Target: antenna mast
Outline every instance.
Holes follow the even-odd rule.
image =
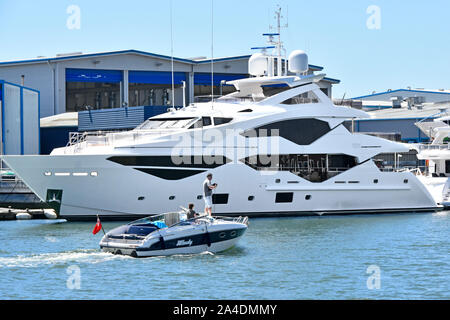
[[[211,105],[213,109],[214,107],[214,58],[214,0],[211,0]]]
[[[276,59],[277,63],[276,74],[278,77],[283,75],[282,69],[283,71],[282,64],[282,51],[284,51],[284,56],[287,54],[283,46],[283,42],[281,40],[281,29],[289,27],[287,23],[282,26],[281,21],[284,17],[281,13],[282,9],[279,5],[275,12],[276,26],[276,33],[266,33],[262,36],[268,36],[268,43],[273,46],[276,56],[274,60]],[[271,30],[275,29],[270,24],[269,29]],[[287,63],[285,67],[285,71],[287,74]],[[273,39],[277,36],[277,40]],[[285,62],[287,58],[285,57]],[[275,70],[272,71],[275,73]],[[273,68],[274,70],[274,65]]]
[[[175,97],[174,78],[174,66],[173,47],[173,15],[172,0],[170,2],[170,21],[171,29],[170,27],[171,37],[171,66],[172,94],[172,106],[175,110]]]

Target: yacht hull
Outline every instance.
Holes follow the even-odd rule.
[[[263,216],[314,215],[436,211],[441,209],[423,184],[411,172],[382,172],[371,162],[367,162],[340,174],[333,178],[321,183],[312,183],[286,171],[272,172],[261,172],[241,163],[231,162],[213,169],[198,170],[188,177],[174,180],[164,179],[145,172],[140,168],[122,165],[108,160],[111,155],[82,155],[21,156],[2,156],[3,159],[41,200],[46,202],[58,212],[61,218],[69,220],[94,220],[98,214],[103,220],[128,220],[146,216],[153,212],[164,212],[168,210],[175,210],[192,202],[198,211],[203,211],[202,184],[207,172],[212,172],[219,186],[215,192],[221,195],[226,195],[226,203],[218,203],[214,205],[213,212],[218,215],[234,216],[238,215]],[[292,193],[292,202],[276,202],[277,193]]]

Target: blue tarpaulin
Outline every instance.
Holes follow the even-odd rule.
[[[94,82],[115,83],[120,83],[123,79],[122,71],[118,70],[105,70],[83,69],[72,69],[68,68],[66,71],[66,82]]]
[[[134,83],[157,84],[164,84],[168,85],[172,84],[172,72],[146,71],[129,71],[129,83]],[[186,81],[186,73],[182,72],[174,72],[174,85],[181,85],[182,81]]]
[[[230,81],[246,78],[248,78],[248,75],[244,74],[228,74],[214,73],[214,85],[219,87],[221,80]],[[194,84],[197,85],[211,85],[211,73],[195,73],[194,76]]]

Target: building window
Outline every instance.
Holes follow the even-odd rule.
[[[172,106],[172,95],[171,84],[156,84],[134,83],[129,83],[129,106]],[[175,104],[177,106],[182,104],[181,99],[177,97],[182,95],[182,90],[181,86],[177,84],[175,87],[175,95],[176,99]]]
[[[120,107],[120,83],[87,82],[66,82],[66,112],[75,112],[87,110],[115,108]]]

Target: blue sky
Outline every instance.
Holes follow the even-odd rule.
[[[225,56],[251,54],[250,47],[264,44],[262,33],[267,31],[277,4],[281,5],[285,12],[289,9],[289,28],[283,30],[283,38],[287,50],[302,49],[308,52],[310,63],[324,66],[327,75],[342,80],[341,84],[335,86],[334,97],[351,97],[384,90],[410,86],[421,88],[450,88],[450,40],[450,2],[445,0],[422,1],[418,0],[370,0],[312,1],[232,0],[222,1],[214,0],[214,56]],[[80,51],[84,53],[129,49],[135,49],[170,55],[170,1],[138,0],[119,1],[113,0],[37,0],[0,0],[0,60],[11,60],[41,56],[53,56],[57,53]],[[211,0],[197,0],[189,1],[173,0],[173,13],[174,55],[183,58],[211,55]],[[71,30],[65,26],[69,15],[66,11],[69,5],[78,5],[81,11],[81,29]],[[380,29],[369,29],[366,24],[371,15],[365,11],[372,5],[378,6],[381,14]]]

